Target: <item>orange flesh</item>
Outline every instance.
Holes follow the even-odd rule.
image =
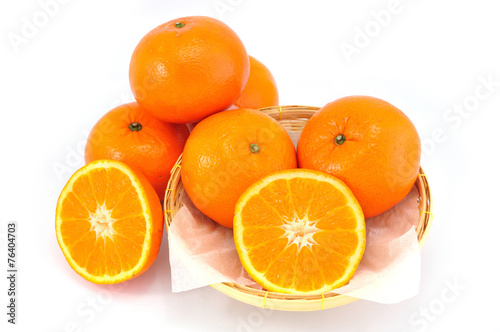
[[[94,276],[115,276],[136,266],[141,258],[146,234],[146,221],[138,194],[129,177],[121,171],[115,168],[95,168],[78,177],[62,203],[59,216],[61,220],[60,232],[63,244],[76,264]]]
[[[294,177],[292,178],[276,179],[259,189],[246,201],[235,221],[235,238],[242,262],[251,276],[264,287],[271,290],[294,293],[303,293],[336,288],[348,282],[358,265],[364,250],[365,240],[364,220],[361,209],[350,192],[351,197],[347,198],[345,192],[338,189],[330,183],[309,178]],[[238,243],[237,234],[240,230],[242,242]],[[242,225],[237,225],[238,217]]]

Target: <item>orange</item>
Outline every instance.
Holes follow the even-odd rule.
[[[87,280],[99,284],[113,284],[131,279],[146,271],[156,258],[161,243],[163,228],[163,221],[161,205],[153,188],[142,174],[133,170],[122,162],[110,160],[99,160],[88,164],[75,172],[62,191],[57,202],[56,219],[56,234],[61,249],[70,266],[80,275]]]
[[[194,16],[175,19],[159,26],[145,35],[138,44],[133,53],[129,70],[129,78],[132,91],[138,103],[155,116],[167,122],[182,123],[196,122],[214,113],[227,109],[237,100],[247,83],[250,67],[248,56],[245,47],[234,31],[221,21],[212,18],[200,16]]]
[[[154,188],[160,199],[163,200],[171,169],[181,154],[189,133],[186,125],[166,123],[155,118],[145,111],[136,103],[130,103],[113,108],[98,121],[90,132],[85,150],[85,163],[100,159],[111,159],[121,161],[143,173]]]
[[[265,65],[253,57],[249,55],[250,63],[250,75],[245,88],[235,104],[239,108],[248,108],[257,109],[271,106],[275,106],[279,104],[279,99],[277,86],[272,74]]]
[[[419,171],[421,148],[419,136],[416,129],[408,117],[396,107],[378,98],[363,96],[351,96],[342,98],[328,104],[321,109],[307,122],[299,139],[297,150],[300,167],[318,170],[334,175],[346,183],[355,195],[363,209],[366,218],[375,216],[393,207],[407,195],[413,186]]]
[[[236,109],[215,114],[198,123],[188,139],[183,152],[181,174],[183,185],[188,195],[199,210],[220,224],[227,227],[232,228],[234,210],[237,200],[247,187],[262,177],[279,170],[294,168],[297,166],[295,148],[285,129],[276,121],[269,116],[259,111],[247,109]]]
[[[302,169],[279,171],[258,181],[247,189],[237,202],[234,220],[234,234],[235,244],[241,261],[249,275],[264,288],[270,291],[294,294],[304,294],[323,293],[345,285],[352,277],[358,266],[364,252],[366,240],[364,217],[361,208],[353,194],[343,182],[333,176],[317,171]]]

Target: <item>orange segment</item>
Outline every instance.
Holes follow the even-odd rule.
[[[95,211],[97,207],[97,203],[91,186],[90,181],[88,176],[81,176],[74,182],[73,187],[73,192],[80,202],[84,208],[88,211]]]
[[[266,271],[265,276],[273,283],[282,285],[285,289],[293,286],[293,281],[294,276],[293,269],[287,268],[290,266],[295,266],[296,262],[297,250],[297,245],[290,245],[285,248],[276,258],[270,265]]]
[[[159,250],[163,228],[163,220],[160,202],[153,188],[142,174],[134,171],[122,162],[107,160],[99,160],[88,164],[77,171],[66,184],[58,200],[56,214],[56,233],[59,244],[67,261],[74,270],[84,278],[95,283],[115,283],[124,281],[139,275],[149,268],[155,259]]]
[[[106,259],[106,273],[110,276],[115,276],[121,272],[122,270],[121,261],[120,257],[119,257],[115,246],[113,241],[106,241],[104,257],[105,256]]]
[[[122,172],[116,169],[110,168],[112,169],[108,169],[108,178],[109,180],[106,187],[106,206],[116,212],[115,205],[122,200],[121,199],[127,195],[129,190],[134,190],[130,179]]]
[[[266,272],[269,266],[269,263],[273,261],[287,246],[287,240],[284,238],[277,238],[273,240],[260,245],[249,248],[248,255],[252,261],[254,267],[257,272],[262,273]]]
[[[93,250],[96,242],[96,235],[94,231],[85,233],[78,241],[72,245],[67,247],[67,250],[71,252],[71,257],[75,264],[82,267],[86,267],[88,260],[89,256]]]
[[[251,248],[259,244],[267,242],[280,237],[286,234],[285,230],[280,227],[248,227],[243,235],[244,246]]]
[[[319,182],[315,180],[305,180],[301,178],[293,178],[288,181],[290,189],[293,205],[294,210],[298,218],[303,219],[308,212],[309,207],[314,195],[316,187],[317,187]]]
[[[243,208],[242,215],[244,215],[243,221],[246,227],[259,226],[259,227],[268,226],[276,226],[281,225],[281,219],[280,214],[259,195],[250,198],[251,202],[248,206]]]
[[[321,247],[327,248],[340,254],[345,257],[348,257],[355,253],[355,251],[357,248],[358,237],[356,232],[351,232],[342,230],[334,231],[336,230],[323,231],[323,230],[315,233],[313,236],[314,241]]]
[[[337,280],[341,280],[344,274],[344,272],[349,263],[348,259],[344,256],[333,251],[331,251],[324,247],[318,246],[314,246],[312,249],[314,256],[318,258],[318,264],[323,276],[324,280],[326,284],[334,284]]]
[[[143,215],[134,216],[123,218],[118,220],[113,223],[113,230],[119,234],[127,234],[129,239],[136,243],[141,244],[143,240],[146,235],[146,223]]]
[[[308,213],[308,217],[312,220],[317,220],[324,216],[329,210],[328,208],[332,208],[344,206],[348,203],[344,193],[339,190],[334,184],[326,182],[322,182],[318,184],[315,190],[315,194],[314,199],[315,204],[310,206]]]
[[[323,230],[329,230],[331,226],[333,231],[334,230],[338,229],[355,230],[358,225],[357,222],[356,216],[354,212],[351,207],[347,206],[343,206],[336,209],[328,211],[326,215],[320,219],[319,219],[315,226]]]
[[[61,201],[60,210],[60,214],[62,218],[69,219],[82,219],[86,220],[90,217],[90,213],[85,207],[78,199],[75,193],[69,192],[62,203]]]
[[[129,188],[131,189],[127,189],[126,197],[122,199],[117,202],[113,201],[115,204],[111,211],[111,217],[114,219],[119,219],[137,215],[142,214],[143,210],[142,203],[139,197],[138,191],[134,188]]]
[[[259,196],[261,197],[271,206],[278,212],[280,216],[284,216],[290,219],[294,217],[293,214],[294,211],[293,206],[291,194],[289,188],[288,181],[279,179],[262,188]],[[257,218],[258,214],[255,215]]]
[[[91,223],[87,220],[74,220],[68,219],[65,223],[61,225],[61,232],[64,242],[69,246],[71,246],[77,242],[85,235],[90,231],[91,227]]]
[[[119,235],[115,236],[113,241],[119,257],[122,263],[122,268],[126,270],[132,269],[136,265],[138,264],[141,258],[142,252],[142,248],[141,244],[135,242],[128,238],[123,236]]]
[[[107,189],[107,168],[96,168],[87,173],[92,186],[92,190],[95,196],[98,205],[103,205],[105,201]]]
[[[349,282],[357,268],[364,252],[366,240],[364,217],[360,206],[350,190],[342,181],[325,173],[304,169],[293,169],[278,172],[261,179],[249,187],[240,198],[236,206],[233,228],[235,243],[242,264],[251,277],[263,287],[270,291],[294,294],[316,294],[323,293],[342,286]]]
[[[300,293],[305,293],[312,292],[315,290],[324,288],[324,279],[320,267],[316,258],[311,249],[307,247],[303,247],[299,252],[297,258],[297,262],[293,272],[294,272],[294,283],[293,288],[295,292]]]
[[[105,259],[106,261],[105,255],[103,255],[104,251],[104,245],[105,239],[99,236],[93,243],[92,250],[88,256],[85,266],[89,274],[94,275],[102,275],[106,274],[106,264]]]

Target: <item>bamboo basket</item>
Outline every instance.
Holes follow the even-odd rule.
[[[359,299],[336,293],[332,291],[319,295],[292,295],[259,290],[239,284],[226,282],[210,285],[215,289],[235,299],[248,304],[263,308],[290,311],[312,311],[341,306]],[[287,130],[293,132],[301,132],[306,123],[320,108],[308,106],[276,106],[259,109],[263,113],[267,114],[279,122]],[[432,205],[430,188],[424,172],[420,167],[420,172],[415,184],[419,192],[419,203],[420,220],[416,230],[420,248],[422,247],[428,235],[432,220]],[[171,171],[171,175],[165,195],[164,203],[165,219],[167,231],[173,218],[182,205],[179,201],[179,197],[183,189],[180,173],[182,159],[182,155]]]

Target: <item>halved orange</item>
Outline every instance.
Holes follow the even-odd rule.
[[[163,232],[163,219],[161,205],[155,191],[144,175],[133,170],[123,162],[108,160],[98,160],[88,164],[75,172],[62,191],[58,200],[56,212],[56,229],[57,239],[64,255],[71,267],[84,278],[94,283],[103,284],[113,284],[134,278],[148,269],[158,254]]]
[[[326,173],[304,169],[293,169],[274,173],[254,183],[241,196],[236,206],[233,229],[235,244],[242,264],[251,277],[264,288],[270,291],[293,294],[316,294],[323,293],[347,284],[356,270],[364,252],[366,240],[364,216],[361,207],[349,188],[340,180]]]

